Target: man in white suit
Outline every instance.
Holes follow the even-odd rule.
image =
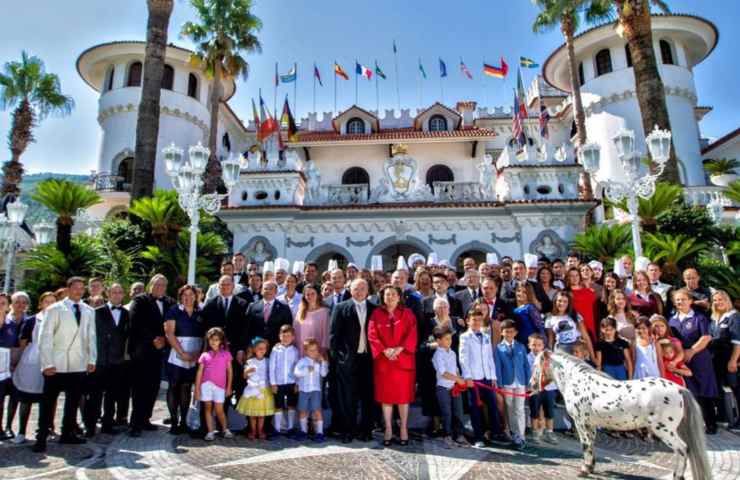
[[[86,373],[94,373],[97,355],[96,344],[95,314],[93,309],[81,301],[86,288],[84,281],[81,277],[71,277],[67,282],[68,297],[48,307],[39,337],[39,349],[41,368],[45,379],[39,421],[39,431],[33,451],[43,453],[46,449],[46,440],[51,426],[54,407],[61,391],[65,393],[65,400],[62,433],[58,443],[79,444],[86,442],[75,435],[76,415],[79,405]]]

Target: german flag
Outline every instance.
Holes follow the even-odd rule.
[[[508,73],[508,66],[503,57],[501,59],[501,65],[502,66],[498,67],[484,63],[483,68],[483,73],[489,76],[498,78],[502,78],[502,79],[506,77]]]
[[[349,76],[348,75],[342,67],[336,62],[334,64],[334,71],[336,75],[344,79],[345,80],[349,80]]]

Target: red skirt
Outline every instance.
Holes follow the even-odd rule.
[[[374,382],[375,400],[380,403],[385,404],[411,404],[415,399],[415,389],[416,377],[414,369],[407,369],[393,368],[392,363],[385,359],[377,359],[374,363]]]

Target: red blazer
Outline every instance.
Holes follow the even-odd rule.
[[[416,319],[411,309],[399,305],[394,312],[392,320],[388,312],[384,307],[375,308],[369,320],[368,337],[373,358],[376,366],[380,371],[396,369],[415,370],[415,355],[417,344],[417,336]],[[403,347],[403,350],[395,361],[389,360],[383,353],[384,349],[399,347]]]

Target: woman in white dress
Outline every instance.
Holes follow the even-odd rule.
[[[12,442],[18,444],[24,443],[26,439],[26,432],[32,404],[41,402],[44,380],[41,371],[40,359],[38,347],[38,340],[44,318],[44,310],[58,300],[52,292],[46,292],[39,297],[39,312],[33,317],[27,318],[20,336],[20,341],[22,352],[21,358],[13,374],[13,381],[16,397],[19,403],[19,416],[18,431]]]

